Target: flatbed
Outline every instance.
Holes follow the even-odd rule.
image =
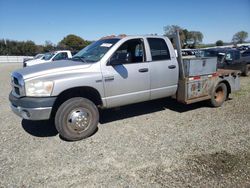
[[[228,97],[231,92],[240,90],[240,76],[241,72],[237,70],[217,69],[217,58],[198,58],[194,57],[186,58],[182,58],[181,47],[179,35],[179,31],[177,30],[175,35],[172,37],[176,45],[178,56],[179,71],[179,75],[178,88],[175,96],[173,96],[177,101],[185,104],[189,104],[197,102],[206,100],[210,100],[212,106],[216,107],[221,106]]]

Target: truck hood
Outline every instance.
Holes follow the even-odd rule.
[[[23,76],[23,79],[29,79],[35,77],[39,77],[44,75],[48,75],[56,73],[61,73],[65,71],[69,71],[77,69],[85,69],[91,66],[91,64],[89,64],[81,62],[66,60],[62,60],[60,61],[56,61],[49,63],[45,63],[32,66],[23,68],[16,71],[15,71]]]

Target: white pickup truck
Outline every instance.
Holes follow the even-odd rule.
[[[46,53],[41,57],[43,58],[30,59],[32,60],[24,61],[23,63],[23,67],[26,67],[35,65],[43,63],[47,63],[55,61],[64,60],[70,58],[72,58],[72,55],[70,51],[68,50],[60,50],[62,51],[57,51]]]
[[[231,70],[217,70],[217,60],[213,58],[182,59],[180,45],[179,35],[177,30],[176,38],[176,42],[178,54],[178,61],[174,49],[168,38],[161,36],[135,36],[117,37],[102,39],[91,44],[79,52],[71,59],[59,62],[49,63],[33,66],[18,70],[11,74],[12,91],[9,96],[13,112],[25,119],[32,120],[37,120],[54,119],[55,125],[60,135],[66,139],[71,140],[79,140],[87,137],[94,133],[97,127],[99,120],[99,112],[98,108],[102,109],[115,107],[172,96],[178,101],[187,104],[205,100],[210,101],[211,105],[215,107],[221,106],[228,97],[230,93],[239,89],[239,72]]]

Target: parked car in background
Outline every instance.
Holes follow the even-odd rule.
[[[242,57],[246,57],[250,56],[250,47],[248,50],[244,51],[241,55]]]
[[[201,50],[199,49],[182,49],[182,56],[192,56],[201,57]]]
[[[39,60],[39,58],[37,59],[29,60],[25,62],[24,61],[23,67],[37,65],[37,64],[53,62],[53,61],[64,60],[70,58],[72,58],[72,55],[70,51],[68,50],[64,50],[60,51],[55,51],[44,54]]]
[[[241,46],[236,48],[242,52],[246,51],[246,50],[250,49],[249,46],[245,45]]]
[[[207,49],[203,51],[203,57],[217,57],[217,64],[218,68],[228,69],[235,70],[240,70],[244,76],[249,76],[250,74],[250,56],[248,56],[246,55],[250,53],[246,51],[246,53],[241,54],[241,52],[239,50],[230,48],[215,48],[213,49]]]
[[[182,55],[185,56],[194,56],[195,54],[195,50],[193,49],[182,49]]]
[[[40,59],[45,55],[43,54],[38,54],[33,58],[36,59]]]
[[[43,59],[41,58],[45,55],[43,54],[37,54],[36,56],[27,58],[24,58],[23,63],[25,63],[27,61],[37,59]]]

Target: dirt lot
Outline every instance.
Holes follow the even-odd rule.
[[[165,99],[123,107],[119,110],[107,110],[102,112],[98,131],[90,138],[76,142],[67,142],[60,139],[53,125],[46,121],[34,122],[22,120],[10,111],[8,100],[10,72],[18,68],[19,64],[1,64],[0,69],[0,122],[1,126],[0,137],[0,187],[126,187],[250,187],[250,78],[241,77],[241,91],[232,95],[230,99],[221,108],[211,108],[204,102],[188,106],[180,104],[171,99]]]

